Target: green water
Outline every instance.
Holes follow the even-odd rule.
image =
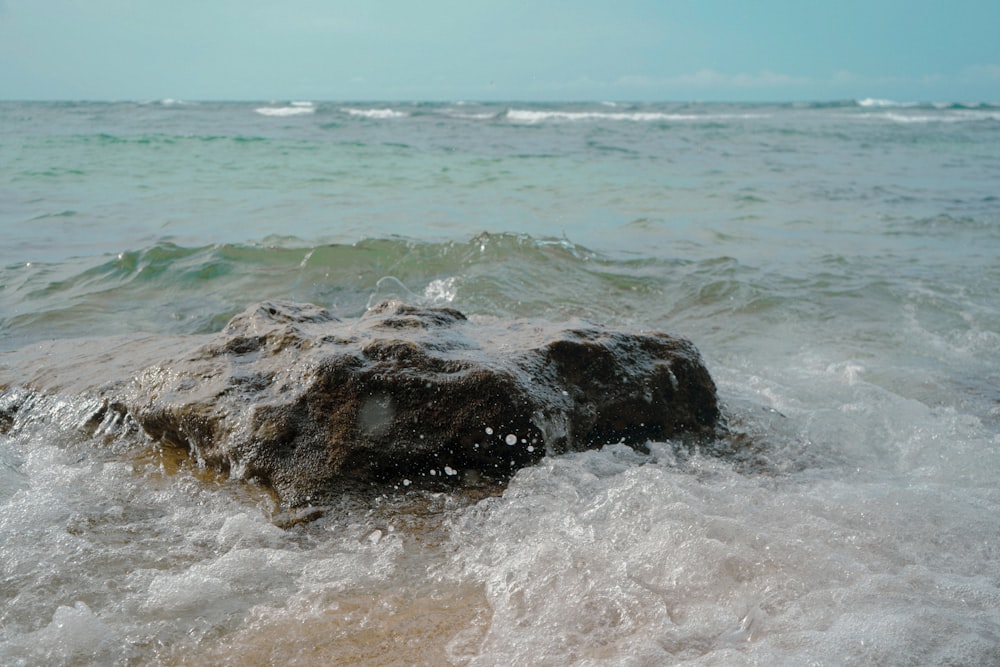
[[[990,664],[1000,661],[1000,492],[1000,189],[1000,109],[989,105],[872,106],[848,101],[828,104],[566,104],[40,104],[0,103],[0,579],[0,662],[15,664],[189,664],[203,658],[223,664],[265,664],[276,650],[289,665],[316,662],[467,664]],[[105,349],[109,363],[72,372],[113,376],[116,337],[217,332],[234,313],[267,298],[316,303],[347,319],[385,297],[456,308],[477,319],[528,317],[664,330],[689,337],[701,351],[728,408],[773,464],[767,474],[749,473],[707,456],[677,461],[670,443],[650,443],[650,457],[619,448],[548,459],[516,476],[503,496],[474,502],[445,497],[385,499],[364,507],[348,499],[315,523],[281,531],[271,521],[276,510],[260,490],[141,452],[126,458],[79,428],[92,406],[88,397],[39,398],[15,414],[16,379],[37,371],[53,378],[78,360],[48,355],[45,340],[87,338],[87,349]]]

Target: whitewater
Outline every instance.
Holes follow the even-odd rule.
[[[990,103],[910,103],[873,98],[823,103],[752,104],[506,103],[409,103],[289,100],[239,102],[0,103],[0,663],[14,665],[393,665],[980,665],[1000,663],[1000,108]],[[546,457],[494,494],[406,492],[364,498],[348,495],[308,515],[282,505],[265,488],[209,470],[114,423],[91,424],[92,396],[26,396],[25,376],[113,378],[119,340],[215,332],[249,305],[268,298],[313,303],[354,318],[384,298],[453,307],[482,322],[522,317],[667,331],[693,340],[718,385],[728,420],[752,455],[730,458],[655,441],[644,454],[615,443],[593,452]],[[65,345],[56,357],[45,352],[55,339],[106,348],[107,364],[84,363]]]

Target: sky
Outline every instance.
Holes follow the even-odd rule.
[[[810,101],[873,98],[906,101],[1000,102],[1000,0],[194,0],[0,0],[0,100],[457,100]]]

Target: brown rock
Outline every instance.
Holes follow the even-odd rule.
[[[356,320],[341,321],[317,306],[283,303],[259,303],[231,320],[224,330],[212,336],[186,338],[189,348],[175,341],[159,347],[145,340],[140,348],[174,351],[172,357],[138,367],[129,380],[106,384],[97,390],[108,410],[130,416],[154,441],[190,450],[200,461],[236,476],[268,483],[288,505],[302,505],[350,488],[469,485],[506,479],[516,470],[545,456],[622,442],[641,449],[648,440],[714,433],[720,419],[715,386],[692,343],[663,333],[610,330],[587,323],[556,324],[524,320],[503,323],[471,322],[460,312],[447,308],[419,308],[392,301],[380,304]]]
[[[476,482],[482,479],[502,480],[546,454],[599,447],[616,441],[639,447],[649,440],[713,430],[719,417],[714,384],[691,343],[665,334],[611,331],[591,325],[568,326],[526,321],[496,325],[470,323],[459,311],[445,308],[419,308],[385,301],[355,321],[342,322],[317,307],[275,303],[258,304],[237,317],[190,358],[173,359],[149,368],[138,377],[128,402],[133,416],[153,439],[191,449],[204,463],[268,483],[290,504],[301,504],[327,492],[356,486]]]

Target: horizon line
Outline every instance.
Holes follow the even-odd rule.
[[[850,103],[864,106],[897,105],[1000,105],[1000,100],[918,99],[895,99],[887,97],[870,97],[800,98],[762,100],[736,99],[709,99],[681,98],[650,100],[632,99],[598,99],[516,98],[331,98],[300,96],[272,97],[192,98],[163,96],[154,98],[96,98],[82,97],[0,98],[0,103],[103,103],[170,104],[237,103],[275,104],[279,103],[342,104],[370,103],[375,104],[499,104],[508,103],[531,104],[738,104],[755,105],[822,104],[839,104]]]

